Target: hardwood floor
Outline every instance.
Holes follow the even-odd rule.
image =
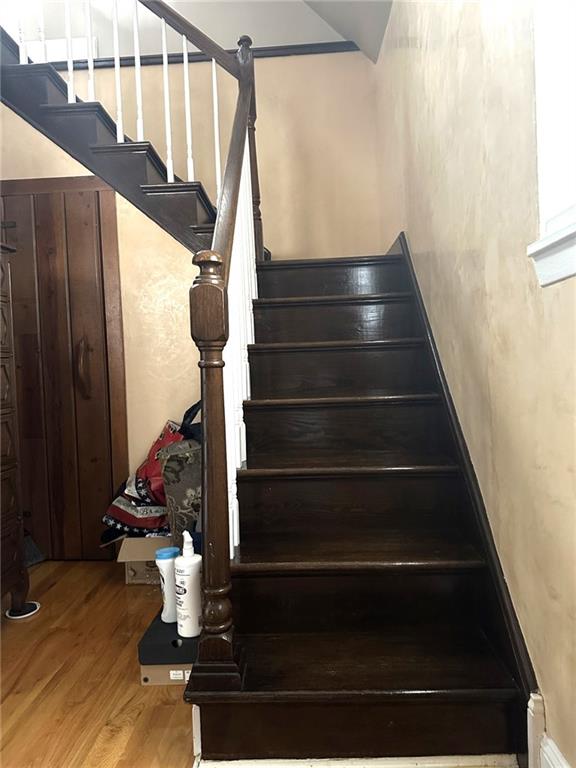
[[[0,764],[5,768],[188,768],[192,765],[191,708],[182,701],[183,689],[178,686],[144,687],[139,684],[137,643],[159,606],[159,595],[156,587],[126,586],[123,582],[123,571],[117,563],[81,562],[48,562],[31,569],[30,598],[41,601],[42,609],[36,617],[18,623],[1,620],[2,671],[1,676],[2,738]]]

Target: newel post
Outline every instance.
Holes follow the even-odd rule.
[[[203,418],[202,476],[203,564],[203,627],[199,642],[197,663],[193,667],[190,686],[192,690],[240,690],[242,683],[242,666],[234,640],[232,606],[230,598],[231,584],[225,419],[223,377],[223,350],[228,339],[228,318],[227,291],[223,276],[223,264],[221,256],[213,251],[201,251],[194,256],[193,263],[199,266],[200,272],[190,290],[191,324],[192,336],[200,352],[200,359]]]
[[[252,94],[248,124],[247,136],[249,148],[254,228],[256,262],[260,263],[266,260],[264,248],[263,227],[260,207],[261,203],[261,198],[257,158],[255,127],[257,116],[253,53],[251,48],[252,42],[251,38],[243,35],[238,42],[239,47],[238,56],[242,75],[252,82]]]

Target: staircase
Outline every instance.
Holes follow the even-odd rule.
[[[221,355],[228,339],[227,297],[242,148],[233,141],[254,126],[246,108],[251,94],[241,89],[225,179],[221,207],[216,211],[200,182],[168,182],[166,167],[148,141],[116,143],[117,127],[98,102],[67,102],[66,83],[49,64],[21,64],[14,42],[2,35],[2,99],[193,251],[201,272],[191,292],[192,333],[200,349],[204,404],[204,630],[185,699],[200,709],[202,756],[209,759],[292,758],[526,754],[526,702],[535,680],[501,570],[477,484],[424,309],[405,236],[400,236],[387,255],[323,260],[267,261],[256,245],[258,296],[253,302],[254,342],[248,345],[250,396],[243,404],[246,452],[236,477],[240,535],[232,562],[229,557],[229,517],[225,420],[234,418],[225,405]],[[145,2],[197,44],[201,35],[161,2]],[[255,232],[260,217],[254,194]]]
[[[241,541],[232,565],[234,624],[245,658],[245,676],[240,691],[187,691],[186,700],[200,705],[203,755],[211,759],[357,757],[523,753],[526,749],[526,698],[519,654],[515,655],[498,592],[499,571],[482,509],[475,508],[474,481],[417,287],[405,238],[401,236],[388,256],[270,262],[258,266],[259,298],[254,302],[255,342],[249,349],[252,398],[243,404],[247,438],[247,465],[238,472]]]

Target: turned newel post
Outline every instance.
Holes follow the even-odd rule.
[[[258,169],[256,144],[255,127],[257,116],[253,53],[251,49],[252,41],[248,36],[242,36],[238,42],[239,47],[238,56],[244,76],[252,82],[252,95],[248,120],[247,135],[249,148],[252,194],[252,201],[254,225],[254,234],[256,262],[260,263],[266,260],[264,248],[263,227],[260,207],[261,203],[261,198]]]
[[[200,359],[203,420],[202,475],[203,573],[203,628],[199,642],[198,659],[192,670],[191,685],[193,690],[213,689],[216,674],[220,690],[236,690],[241,688],[242,674],[234,639],[232,608],[230,598],[231,582],[224,397],[223,376],[223,350],[228,339],[228,318],[227,291],[223,276],[223,264],[221,256],[213,251],[203,251],[196,254],[192,262],[201,269],[190,290],[191,326],[192,336],[200,352]]]

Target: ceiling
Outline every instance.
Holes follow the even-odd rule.
[[[391,0],[170,0],[169,4],[194,24],[225,48],[234,48],[240,34],[249,34],[257,47],[353,40],[366,55],[374,61],[378,55],[391,6]],[[11,34],[17,35],[18,15],[24,6],[27,10],[22,23],[27,40],[38,40],[37,22],[39,6],[43,6],[47,39],[64,39],[64,0],[32,0],[23,6],[19,3],[1,3],[0,22]],[[93,32],[97,42],[97,57],[112,57],[112,0],[91,0]],[[139,19],[141,54],[152,54],[161,52],[160,20],[148,10],[139,6]],[[119,31],[121,55],[133,54],[132,0],[117,0],[119,12]],[[72,0],[72,31],[75,38],[86,38],[84,4],[81,0]],[[181,38],[169,29],[168,42],[170,51],[181,52]]]
[[[337,32],[345,39],[353,40],[358,46],[374,63],[378,57],[391,10],[392,0],[304,0],[308,5]]]

